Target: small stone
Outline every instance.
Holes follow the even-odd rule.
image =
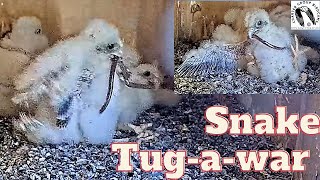
[[[228,76],[227,77],[227,81],[230,81],[234,78],[230,75]]]
[[[99,170],[104,170],[107,169],[103,166],[97,166],[96,169]]]
[[[86,164],[87,163],[87,159],[79,159],[75,162],[78,164]]]
[[[301,73],[300,78],[300,82],[302,85],[306,84],[308,77],[309,76],[305,73]]]
[[[9,166],[6,170],[5,172],[7,173],[11,173],[12,171],[12,166]]]
[[[41,180],[41,177],[38,175],[34,173],[35,174],[31,174],[30,177],[31,180]]]

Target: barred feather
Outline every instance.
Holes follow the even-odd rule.
[[[66,126],[71,116],[74,111],[73,106],[75,106],[76,103],[74,102],[76,98],[79,99],[81,99],[82,92],[89,89],[92,82],[94,78],[94,72],[86,68],[84,69],[83,70],[81,75],[78,79],[77,86],[76,84],[76,89],[72,91],[73,92],[66,97],[62,99],[64,100],[59,104],[58,110],[57,114],[58,112],[57,121],[58,119],[60,124],[62,121],[65,126]]]
[[[184,61],[178,68],[176,72],[178,76],[185,77],[205,77],[213,73],[229,73],[235,71],[237,64],[237,60],[241,54],[244,54],[245,50],[243,43],[235,44],[225,44],[221,42],[207,42],[202,44],[198,49],[189,51],[184,57]]]

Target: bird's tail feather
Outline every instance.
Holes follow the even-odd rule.
[[[15,129],[16,130],[24,134],[27,138],[30,141],[38,144],[47,143],[57,144],[62,143],[61,133],[60,133],[58,128],[54,128],[49,124],[42,123],[42,122],[38,120],[34,117],[23,113],[20,113],[20,118],[15,120],[13,124]]]

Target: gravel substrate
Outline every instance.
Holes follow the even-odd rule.
[[[2,120],[0,123],[0,137],[1,141],[0,150],[0,179],[163,179],[163,173],[143,173],[139,167],[139,160],[137,155],[133,156],[134,173],[126,173],[116,172],[115,168],[118,161],[118,156],[110,153],[110,145],[89,145],[85,144],[73,145],[51,145],[39,146],[29,143],[20,135],[12,131],[12,126],[9,120]],[[188,156],[198,156],[201,150],[218,150],[222,157],[233,156],[236,150],[271,150],[275,149],[275,145],[266,137],[250,136],[233,136],[227,135],[212,137],[204,133],[204,126],[206,122],[204,119],[204,112],[207,107],[219,104],[219,99],[212,95],[186,95],[183,99],[176,107],[170,107],[155,106],[141,115],[134,124],[137,125],[147,123],[154,123],[150,129],[156,136],[152,139],[148,140],[143,140],[140,145],[140,149],[152,149],[165,151],[170,150],[188,150]],[[290,179],[291,175],[287,173],[273,173],[268,169],[263,173],[258,173],[254,172],[246,173],[240,171],[238,166],[224,166],[222,172],[216,173],[201,173],[198,166],[186,166],[186,173],[183,179],[206,179],[241,180],[248,179],[252,180],[257,179]],[[243,109],[233,97],[228,96],[225,103],[221,104],[228,106],[231,112],[244,113]],[[133,143],[136,139],[135,133],[122,132],[118,131],[115,138],[129,138]]]
[[[249,75],[248,72],[239,70],[231,74],[213,74],[208,77],[204,78],[183,78],[175,76],[175,92],[181,94],[186,94],[190,93],[199,94],[271,94],[301,94],[305,93],[312,94],[320,94],[320,70],[319,65],[309,62],[305,69],[301,74],[298,82],[288,82],[283,81],[276,84],[270,84],[266,83],[260,78]],[[197,44],[184,43],[180,40],[175,47],[175,69],[183,62],[183,57],[190,49],[197,48]],[[320,47],[316,47],[314,48],[320,49]]]

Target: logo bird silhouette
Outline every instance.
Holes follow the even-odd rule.
[[[303,6],[301,7],[296,9],[295,12],[296,18],[300,25],[304,27],[305,25],[305,24],[302,14],[303,12],[306,13],[306,14],[313,24],[314,25],[316,24],[314,15],[313,14],[310,8],[306,7],[307,6]]]

